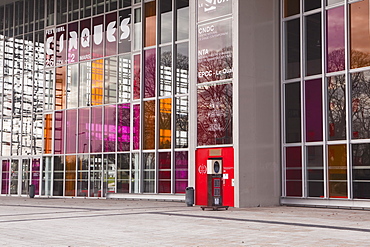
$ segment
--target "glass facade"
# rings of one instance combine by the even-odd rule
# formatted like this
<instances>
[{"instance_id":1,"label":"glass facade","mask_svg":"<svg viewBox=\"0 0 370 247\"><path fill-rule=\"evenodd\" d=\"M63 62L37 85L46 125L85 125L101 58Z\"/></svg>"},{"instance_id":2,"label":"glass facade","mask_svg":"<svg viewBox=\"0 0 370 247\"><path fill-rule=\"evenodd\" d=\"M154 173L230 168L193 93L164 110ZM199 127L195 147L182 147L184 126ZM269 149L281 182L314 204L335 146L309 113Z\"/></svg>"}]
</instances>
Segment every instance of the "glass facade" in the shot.
<instances>
[{"instance_id":1,"label":"glass facade","mask_svg":"<svg viewBox=\"0 0 370 247\"><path fill-rule=\"evenodd\" d=\"M18 0L0 7L0 124L2 128L0 139L1 178L0 189L2 195L28 195L28 185L33 184L37 196L105 197L109 193L184 193L188 183L188 147L189 78L189 0L112 1L108 0L93 1L63 0Z\"/></svg>"},{"instance_id":2,"label":"glass facade","mask_svg":"<svg viewBox=\"0 0 370 247\"><path fill-rule=\"evenodd\" d=\"M282 73L282 96L283 127L282 131L283 161L283 198L359 199L370 199L369 188L370 176L368 170L370 164L368 159L370 138L368 129L369 121L370 95L368 89L370 59L369 0L357 1L343 1L337 0L319 1L285 0L280 2L283 7L281 23L283 50L281 69Z\"/></svg>"}]
</instances>

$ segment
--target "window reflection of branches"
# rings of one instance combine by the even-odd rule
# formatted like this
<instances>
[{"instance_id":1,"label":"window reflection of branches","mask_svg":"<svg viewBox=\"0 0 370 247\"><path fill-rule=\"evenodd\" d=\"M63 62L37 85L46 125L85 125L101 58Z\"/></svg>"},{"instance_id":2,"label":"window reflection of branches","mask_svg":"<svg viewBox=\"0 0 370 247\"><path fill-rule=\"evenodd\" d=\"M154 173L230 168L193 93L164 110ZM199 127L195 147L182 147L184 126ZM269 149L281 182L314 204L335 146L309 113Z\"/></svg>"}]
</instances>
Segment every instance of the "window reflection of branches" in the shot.
<instances>
[{"instance_id":1,"label":"window reflection of branches","mask_svg":"<svg viewBox=\"0 0 370 247\"><path fill-rule=\"evenodd\" d=\"M328 78L328 92L327 90L328 96L328 120L329 136L329 140L342 140L346 138L346 109L345 90L346 92L345 75L341 75Z\"/></svg>"}]
</instances>

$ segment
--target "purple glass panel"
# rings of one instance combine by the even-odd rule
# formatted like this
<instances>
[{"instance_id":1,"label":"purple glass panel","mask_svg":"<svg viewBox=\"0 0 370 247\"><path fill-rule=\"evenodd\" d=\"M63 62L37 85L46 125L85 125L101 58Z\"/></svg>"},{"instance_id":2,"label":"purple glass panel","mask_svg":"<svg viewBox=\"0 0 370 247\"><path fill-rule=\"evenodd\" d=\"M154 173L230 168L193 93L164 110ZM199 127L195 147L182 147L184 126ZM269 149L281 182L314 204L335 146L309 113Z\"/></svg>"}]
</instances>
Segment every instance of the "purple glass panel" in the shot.
<instances>
[{"instance_id":1,"label":"purple glass panel","mask_svg":"<svg viewBox=\"0 0 370 247\"><path fill-rule=\"evenodd\" d=\"M118 105L118 143L118 151L130 151L130 104L122 104Z\"/></svg>"},{"instance_id":2,"label":"purple glass panel","mask_svg":"<svg viewBox=\"0 0 370 247\"><path fill-rule=\"evenodd\" d=\"M56 111L55 114L54 136L55 140L54 141L54 153L57 154L64 154L64 111Z\"/></svg>"},{"instance_id":3,"label":"purple glass panel","mask_svg":"<svg viewBox=\"0 0 370 247\"><path fill-rule=\"evenodd\" d=\"M163 152L159 153L159 163L158 182L158 192L161 193L171 193L171 152Z\"/></svg>"},{"instance_id":4,"label":"purple glass panel","mask_svg":"<svg viewBox=\"0 0 370 247\"><path fill-rule=\"evenodd\" d=\"M116 141L116 105L112 105L108 106L105 106L104 121L104 152L113 152L115 151Z\"/></svg>"},{"instance_id":5,"label":"purple glass panel","mask_svg":"<svg viewBox=\"0 0 370 247\"><path fill-rule=\"evenodd\" d=\"M156 89L155 90L156 84L156 53L155 49L145 50L145 62L144 69L145 67L144 76L144 97L146 98L155 97Z\"/></svg>"},{"instance_id":6,"label":"purple glass panel","mask_svg":"<svg viewBox=\"0 0 370 247\"><path fill-rule=\"evenodd\" d=\"M31 184L35 186L35 195L39 195L40 177L40 159L33 159L32 162L32 169L31 180Z\"/></svg>"},{"instance_id":7,"label":"purple glass panel","mask_svg":"<svg viewBox=\"0 0 370 247\"><path fill-rule=\"evenodd\" d=\"M175 193L185 193L185 190L188 185L188 152L186 151L182 151L180 152L176 152L175 155Z\"/></svg>"},{"instance_id":8,"label":"purple glass panel","mask_svg":"<svg viewBox=\"0 0 370 247\"><path fill-rule=\"evenodd\" d=\"M78 116L79 121L78 126L79 126L78 131L78 152L81 153L87 153L89 152L89 148L88 144L89 140L89 129L90 131L89 124L89 108L78 109L79 114L79 118Z\"/></svg>"},{"instance_id":9,"label":"purple glass panel","mask_svg":"<svg viewBox=\"0 0 370 247\"><path fill-rule=\"evenodd\" d=\"M90 127L91 133L91 141L90 139L91 147L91 152L102 152L102 130L103 132L102 123L102 107L94 107L93 109L92 107L91 120L91 129Z\"/></svg>"},{"instance_id":10,"label":"purple glass panel","mask_svg":"<svg viewBox=\"0 0 370 247\"><path fill-rule=\"evenodd\" d=\"M327 11L327 72L331 72L340 71L345 69L345 48L344 23L344 7L343 6L334 8Z\"/></svg>"},{"instance_id":11,"label":"purple glass panel","mask_svg":"<svg viewBox=\"0 0 370 247\"><path fill-rule=\"evenodd\" d=\"M134 105L133 108L133 129L133 149L136 150L140 149L140 105Z\"/></svg>"},{"instance_id":12,"label":"purple glass panel","mask_svg":"<svg viewBox=\"0 0 370 247\"><path fill-rule=\"evenodd\" d=\"M70 110L66 111L66 153L68 154L72 153L76 153L76 146L77 126L77 120L76 122L77 116L77 111L75 108L74 110Z\"/></svg>"},{"instance_id":13,"label":"purple glass panel","mask_svg":"<svg viewBox=\"0 0 370 247\"><path fill-rule=\"evenodd\" d=\"M286 196L301 197L302 195L302 155L301 148L300 146L298 147L287 147L286 150Z\"/></svg>"},{"instance_id":14,"label":"purple glass panel","mask_svg":"<svg viewBox=\"0 0 370 247\"><path fill-rule=\"evenodd\" d=\"M1 194L9 194L9 174L10 162L7 160L3 160L2 163L2 187Z\"/></svg>"},{"instance_id":15,"label":"purple glass panel","mask_svg":"<svg viewBox=\"0 0 370 247\"><path fill-rule=\"evenodd\" d=\"M306 81L305 84L305 89L306 111L306 141L322 141L323 135L323 127L322 104L322 86L321 79L314 79L316 80Z\"/></svg>"}]
</instances>

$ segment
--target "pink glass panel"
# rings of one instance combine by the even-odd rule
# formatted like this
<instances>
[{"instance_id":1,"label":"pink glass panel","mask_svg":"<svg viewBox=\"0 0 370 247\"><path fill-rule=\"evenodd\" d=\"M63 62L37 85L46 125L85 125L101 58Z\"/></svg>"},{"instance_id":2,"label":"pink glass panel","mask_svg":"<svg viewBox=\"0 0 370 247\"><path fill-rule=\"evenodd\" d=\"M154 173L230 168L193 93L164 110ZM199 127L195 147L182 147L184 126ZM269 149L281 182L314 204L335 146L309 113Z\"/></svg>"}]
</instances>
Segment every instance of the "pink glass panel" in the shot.
<instances>
[{"instance_id":1,"label":"pink glass panel","mask_svg":"<svg viewBox=\"0 0 370 247\"><path fill-rule=\"evenodd\" d=\"M140 55L138 54L139 55L134 55L134 90L133 99L140 99L140 82L141 74L140 76L141 71L140 60Z\"/></svg>"},{"instance_id":2,"label":"pink glass panel","mask_svg":"<svg viewBox=\"0 0 370 247\"><path fill-rule=\"evenodd\" d=\"M118 151L130 151L130 104L122 104L118 105L118 127L117 125L118 131Z\"/></svg>"},{"instance_id":3,"label":"pink glass panel","mask_svg":"<svg viewBox=\"0 0 370 247\"><path fill-rule=\"evenodd\" d=\"M4 194L8 194L9 192L9 174L10 162L7 160L3 160L2 163L2 188L1 193Z\"/></svg>"},{"instance_id":4,"label":"pink glass panel","mask_svg":"<svg viewBox=\"0 0 370 247\"><path fill-rule=\"evenodd\" d=\"M78 50L80 39L77 37L79 37L78 22L76 22L68 25L68 34L69 38L68 47L68 63L74 63L79 61L79 48Z\"/></svg>"},{"instance_id":5,"label":"pink glass panel","mask_svg":"<svg viewBox=\"0 0 370 247\"><path fill-rule=\"evenodd\" d=\"M104 49L104 33L105 35L104 28L104 16L100 16L93 18L93 52L92 54L93 58L98 58L103 57Z\"/></svg>"},{"instance_id":6,"label":"pink glass panel","mask_svg":"<svg viewBox=\"0 0 370 247\"><path fill-rule=\"evenodd\" d=\"M136 150L140 149L140 105L134 105L133 108L133 145L133 149Z\"/></svg>"},{"instance_id":7,"label":"pink glass panel","mask_svg":"<svg viewBox=\"0 0 370 247\"><path fill-rule=\"evenodd\" d=\"M286 196L302 197L302 160L301 147L287 147L286 150Z\"/></svg>"},{"instance_id":8,"label":"pink glass panel","mask_svg":"<svg viewBox=\"0 0 370 247\"><path fill-rule=\"evenodd\" d=\"M76 146L77 126L77 121L76 123L77 115L77 110L75 109L71 110L66 111L66 153L68 154L72 153L76 153Z\"/></svg>"},{"instance_id":9,"label":"pink glass panel","mask_svg":"<svg viewBox=\"0 0 370 247\"><path fill-rule=\"evenodd\" d=\"M113 152L115 151L116 141L116 105L112 105L108 106L105 106L104 119L104 152Z\"/></svg>"},{"instance_id":10,"label":"pink glass panel","mask_svg":"<svg viewBox=\"0 0 370 247\"><path fill-rule=\"evenodd\" d=\"M305 88L306 110L306 141L322 141L323 135L323 131L322 96L322 86L321 79L315 79L317 80L305 81Z\"/></svg>"},{"instance_id":11,"label":"pink glass panel","mask_svg":"<svg viewBox=\"0 0 370 247\"><path fill-rule=\"evenodd\" d=\"M32 169L31 180L31 184L35 186L35 195L39 195L40 177L40 159L33 159L32 162Z\"/></svg>"},{"instance_id":12,"label":"pink glass panel","mask_svg":"<svg viewBox=\"0 0 370 247\"><path fill-rule=\"evenodd\" d=\"M182 151L180 152L176 152L175 155L175 193L185 193L185 190L188 185L188 152L186 151Z\"/></svg>"},{"instance_id":13,"label":"pink glass panel","mask_svg":"<svg viewBox=\"0 0 370 247\"><path fill-rule=\"evenodd\" d=\"M106 23L105 21L106 38L106 43L105 52L106 56L116 55L117 53L117 35L118 31L117 26L117 14L115 11L114 13L108 14L105 17Z\"/></svg>"},{"instance_id":14,"label":"pink glass panel","mask_svg":"<svg viewBox=\"0 0 370 247\"><path fill-rule=\"evenodd\" d=\"M86 19L88 20L81 21L80 24L80 43L79 41L80 49L80 55L79 60L82 61L88 60L91 59L91 19Z\"/></svg>"},{"instance_id":15,"label":"pink glass panel","mask_svg":"<svg viewBox=\"0 0 370 247\"><path fill-rule=\"evenodd\" d=\"M64 154L64 111L56 111L55 114L54 133L54 153L57 154Z\"/></svg>"},{"instance_id":16,"label":"pink glass panel","mask_svg":"<svg viewBox=\"0 0 370 247\"><path fill-rule=\"evenodd\" d=\"M331 72L340 71L345 69L345 54L344 50L345 46L344 25L344 7L343 6L334 8L327 11L327 72Z\"/></svg>"},{"instance_id":17,"label":"pink glass panel","mask_svg":"<svg viewBox=\"0 0 370 247\"><path fill-rule=\"evenodd\" d=\"M87 108L83 108L78 110L79 114L79 122L78 127L79 125L78 132L78 152L81 153L88 153L89 151L89 144L88 146L89 138L89 129L90 131L89 124L89 109Z\"/></svg>"},{"instance_id":18,"label":"pink glass panel","mask_svg":"<svg viewBox=\"0 0 370 247\"><path fill-rule=\"evenodd\" d=\"M102 107L93 107L91 111L91 129L90 127L91 133L91 141L90 139L91 147L91 152L102 152L102 133L103 129L102 124Z\"/></svg>"},{"instance_id":19,"label":"pink glass panel","mask_svg":"<svg viewBox=\"0 0 370 247\"><path fill-rule=\"evenodd\" d=\"M144 76L144 97L147 98L151 97L155 97L156 91L156 53L155 49L145 50L145 62L144 69L145 67Z\"/></svg>"}]
</instances>

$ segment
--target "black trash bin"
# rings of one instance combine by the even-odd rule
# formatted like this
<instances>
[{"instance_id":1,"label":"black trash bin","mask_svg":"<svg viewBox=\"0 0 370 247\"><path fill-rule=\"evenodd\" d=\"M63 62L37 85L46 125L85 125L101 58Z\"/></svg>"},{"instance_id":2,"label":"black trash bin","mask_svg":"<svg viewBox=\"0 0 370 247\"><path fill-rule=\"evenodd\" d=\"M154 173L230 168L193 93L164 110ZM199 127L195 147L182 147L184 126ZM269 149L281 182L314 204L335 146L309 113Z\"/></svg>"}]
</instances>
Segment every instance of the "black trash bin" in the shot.
<instances>
[{"instance_id":1,"label":"black trash bin","mask_svg":"<svg viewBox=\"0 0 370 247\"><path fill-rule=\"evenodd\" d=\"M29 196L30 198L34 198L35 194L35 187L33 184L29 186Z\"/></svg>"},{"instance_id":2,"label":"black trash bin","mask_svg":"<svg viewBox=\"0 0 370 247\"><path fill-rule=\"evenodd\" d=\"M192 187L187 187L186 190L185 198L185 202L188 207L190 207L194 205L194 188Z\"/></svg>"}]
</instances>

